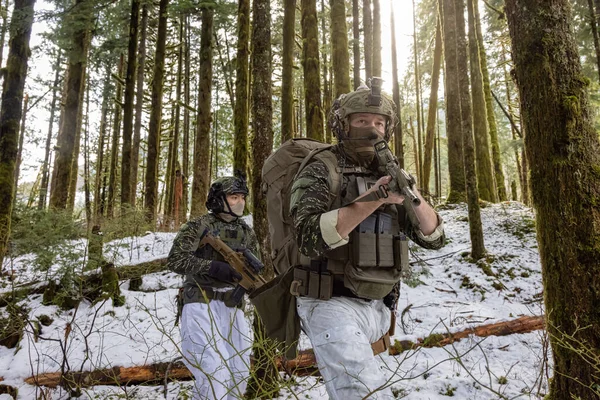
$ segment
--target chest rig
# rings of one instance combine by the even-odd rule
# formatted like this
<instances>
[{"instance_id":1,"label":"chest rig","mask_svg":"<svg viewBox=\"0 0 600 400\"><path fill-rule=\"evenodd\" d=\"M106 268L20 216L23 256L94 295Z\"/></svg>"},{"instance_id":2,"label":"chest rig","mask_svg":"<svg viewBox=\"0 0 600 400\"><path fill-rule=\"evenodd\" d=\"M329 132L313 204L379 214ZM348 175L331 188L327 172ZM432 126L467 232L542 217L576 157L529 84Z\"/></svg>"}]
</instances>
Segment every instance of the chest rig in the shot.
<instances>
[{"instance_id":1,"label":"chest rig","mask_svg":"<svg viewBox=\"0 0 600 400\"><path fill-rule=\"evenodd\" d=\"M242 224L222 223L217 222L209 227L209 233L216 237L218 236L229 247L235 250L241 249L245 247L245 238L246 236ZM198 247L195 253L197 257L207 259L221 261L225 261L224 257L219 252L214 250L210 245Z\"/></svg>"},{"instance_id":2,"label":"chest rig","mask_svg":"<svg viewBox=\"0 0 600 400\"><path fill-rule=\"evenodd\" d=\"M387 295L401 278L402 269L408 266L408 244L406 236L400 231L397 206L393 205L386 205L381 207L359 224L351 233L347 244L325 252L323 257L310 260L310 264L297 267L294 272L295 285L291 289L300 295L326 300L334 296L357 297L367 299L381 299ZM336 209L349 205L360 195L367 191L377 180L376 176L364 168L352 167L337 170L344 175L340 192L333 202L330 209Z\"/></svg>"}]
</instances>

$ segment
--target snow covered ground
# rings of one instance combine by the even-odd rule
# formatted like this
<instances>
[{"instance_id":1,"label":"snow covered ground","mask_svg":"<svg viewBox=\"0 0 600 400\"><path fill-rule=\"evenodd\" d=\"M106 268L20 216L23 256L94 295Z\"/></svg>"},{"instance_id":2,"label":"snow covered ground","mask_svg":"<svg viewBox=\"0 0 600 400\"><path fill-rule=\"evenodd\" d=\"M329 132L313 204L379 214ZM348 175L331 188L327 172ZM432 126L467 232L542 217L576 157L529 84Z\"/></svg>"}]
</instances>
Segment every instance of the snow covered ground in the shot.
<instances>
[{"instance_id":1,"label":"snow covered ground","mask_svg":"<svg viewBox=\"0 0 600 400\"><path fill-rule=\"evenodd\" d=\"M467 258L470 248L466 205L439 210L445 222L448 244L436 252L413 247L412 275L404 282L398 308L398 316L395 339L415 341L435 333L458 332L470 327L515 319L519 316L543 315L541 274L532 211L519 203L509 202L482 208L485 244L490 256L476 264ZM37 399L41 390L24 382L27 377L44 372L56 372L67 362L70 369L78 371L118 366L125 367L171 361L179 357L179 331L175 325L175 296L182 279L169 271L144 276L141 291L129 291L129 281L122 282L121 288L126 300L125 306L113 307L111 302L95 303L84 302L75 310L62 311L54 306L42 306L41 295L30 295L26 301L31 321L47 315L53 320L49 326L43 326L38 338L29 330L15 350L0 346L0 376L5 384L20 388L18 399ZM552 373L543 330L524 334L482 338L473 336L442 348L437 347L406 351L399 356L382 356L382 373L388 373L394 393L400 398L417 400L454 398L463 399L541 399L547 390L547 377ZM149 233L144 236L123 239L104 245L105 256L117 265L127 265L167 257L175 233ZM166 386L146 386L126 387L100 386L84 389L81 399L180 399L189 397L191 382L173 382ZM279 399L328 399L324 386L317 377L291 379ZM7 261L15 272L16 285L45 278L31 270L31 255ZM50 390L52 399L69 398L63 389ZM78 242L74 246L84 255L86 243ZM303 337L301 347L310 347L308 341ZM5 276L0 286L9 287ZM11 398L0 394L0 400Z\"/></svg>"}]
</instances>

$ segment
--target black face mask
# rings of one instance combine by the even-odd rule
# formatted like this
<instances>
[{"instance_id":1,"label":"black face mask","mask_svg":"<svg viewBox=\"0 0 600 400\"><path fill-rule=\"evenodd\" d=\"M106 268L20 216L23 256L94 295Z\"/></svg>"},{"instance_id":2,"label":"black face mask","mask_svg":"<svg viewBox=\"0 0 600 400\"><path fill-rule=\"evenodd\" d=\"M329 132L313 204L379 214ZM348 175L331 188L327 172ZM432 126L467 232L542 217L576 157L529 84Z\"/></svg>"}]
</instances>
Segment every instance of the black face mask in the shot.
<instances>
[{"instance_id":1,"label":"black face mask","mask_svg":"<svg viewBox=\"0 0 600 400\"><path fill-rule=\"evenodd\" d=\"M361 166L366 166L370 165L374 158L375 154L374 144L381 140L380 134L375 127L350 127L349 138L344 139L342 142L344 150L349 159Z\"/></svg>"}]
</instances>

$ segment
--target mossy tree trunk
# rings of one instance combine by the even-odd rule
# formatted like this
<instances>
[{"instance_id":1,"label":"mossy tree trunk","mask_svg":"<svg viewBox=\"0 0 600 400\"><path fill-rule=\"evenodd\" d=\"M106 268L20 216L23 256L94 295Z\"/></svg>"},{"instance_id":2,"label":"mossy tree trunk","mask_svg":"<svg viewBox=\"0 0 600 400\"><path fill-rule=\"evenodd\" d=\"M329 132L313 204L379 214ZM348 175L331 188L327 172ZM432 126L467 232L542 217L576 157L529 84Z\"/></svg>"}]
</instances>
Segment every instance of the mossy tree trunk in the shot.
<instances>
[{"instance_id":1,"label":"mossy tree trunk","mask_svg":"<svg viewBox=\"0 0 600 400\"><path fill-rule=\"evenodd\" d=\"M273 135L272 84L271 79L272 69L270 0L253 0L252 45L252 84L251 88L252 98L252 128L253 132L252 149L253 166L252 197L254 229L259 243L262 259L265 264L265 274L268 280L274 276L273 267L271 261L270 236L267 222L266 201L262 188L261 172L264 162L271 152L273 143ZM260 319L255 317L254 331L255 343L253 354L257 361L248 385L247 394L249 398L270 398L277 397L279 374L277 368L273 362L274 354L267 350L273 346L263 346L266 340L261 333Z\"/></svg>"},{"instance_id":2,"label":"mossy tree trunk","mask_svg":"<svg viewBox=\"0 0 600 400\"><path fill-rule=\"evenodd\" d=\"M202 25L201 38L199 88L198 96L197 117L196 136L194 148L194 159L192 193L192 198L190 216L194 217L202 215L207 212L205 204L210 186L209 173L210 149L210 130L212 121L211 108L211 100L213 69L212 59L213 57L213 29L214 9L211 7L206 7L202 9Z\"/></svg>"},{"instance_id":3,"label":"mossy tree trunk","mask_svg":"<svg viewBox=\"0 0 600 400\"><path fill-rule=\"evenodd\" d=\"M484 256L486 251L484 245L484 241L480 211L479 202L477 176L475 169L475 154L473 134L473 123L471 99L469 91L469 73L467 45L466 37L464 0L454 0L456 21L457 66L458 68L459 90L460 105L462 118L463 155L466 185L468 210L469 227L471 243L471 256L474 260L478 260Z\"/></svg>"},{"instance_id":4,"label":"mossy tree trunk","mask_svg":"<svg viewBox=\"0 0 600 400\"><path fill-rule=\"evenodd\" d=\"M28 108L29 98L28 94L25 94L23 101L22 114L20 126L19 131L19 141L14 176L14 192L13 196L16 202L16 197L18 189L19 178L20 172L20 165L21 167L23 149L26 130L26 121Z\"/></svg>"},{"instance_id":5,"label":"mossy tree trunk","mask_svg":"<svg viewBox=\"0 0 600 400\"><path fill-rule=\"evenodd\" d=\"M395 128L394 145L394 151L399 163L400 168L404 168L404 153L403 140L402 121L401 114L400 93L398 74L397 49L394 11L393 4L391 4L390 22L391 28L391 43L392 65L392 82L393 88L392 92L393 100L396 106L397 117L398 121Z\"/></svg>"},{"instance_id":6,"label":"mossy tree trunk","mask_svg":"<svg viewBox=\"0 0 600 400\"><path fill-rule=\"evenodd\" d=\"M588 81L584 76L570 24L572 20L571 7L568 0L506 0L506 12L510 35L512 40L516 79L520 97L526 155L530 164L532 197L536 213L537 235L541 258L548 331L550 335L555 372L550 384L548 399L599 398L597 360L600 340L600 249L600 145L588 96ZM590 354L593 358L588 362L582 354Z\"/></svg>"},{"instance_id":7,"label":"mossy tree trunk","mask_svg":"<svg viewBox=\"0 0 600 400\"><path fill-rule=\"evenodd\" d=\"M282 95L281 125L281 143L295 136L294 113L294 103L293 72L295 41L296 1L296 0L284 0L283 42L282 45Z\"/></svg>"},{"instance_id":8,"label":"mossy tree trunk","mask_svg":"<svg viewBox=\"0 0 600 400\"><path fill-rule=\"evenodd\" d=\"M2 270L3 260L7 250L7 245L10 232L11 215L13 206L13 198L15 165L17 154L19 127L22 111L23 92L25 83L30 52L29 44L34 13L35 0L15 0L14 8L10 26L10 41L5 78L3 83L2 100L0 111L0 270Z\"/></svg>"},{"instance_id":9,"label":"mossy tree trunk","mask_svg":"<svg viewBox=\"0 0 600 400\"><path fill-rule=\"evenodd\" d=\"M372 74L377 77L381 77L382 73L381 38L381 13L380 0L372 0L373 7L372 22L372 34L373 40L372 44L373 48L372 53Z\"/></svg>"},{"instance_id":10,"label":"mossy tree trunk","mask_svg":"<svg viewBox=\"0 0 600 400\"><path fill-rule=\"evenodd\" d=\"M146 211L147 218L153 228L156 222L156 217L158 201L158 169L160 142L161 126L163 85L165 65L165 49L167 30L167 11L169 0L160 0L159 7L158 27L155 52L151 99L151 107L149 123L147 157L145 181L144 207Z\"/></svg>"},{"instance_id":11,"label":"mossy tree trunk","mask_svg":"<svg viewBox=\"0 0 600 400\"><path fill-rule=\"evenodd\" d=\"M248 149L249 96L249 66L248 62L249 54L250 16L250 0L238 0L237 28L238 36L237 51L235 91L236 97L234 111L234 137L233 166L234 170L247 171Z\"/></svg>"},{"instance_id":12,"label":"mossy tree trunk","mask_svg":"<svg viewBox=\"0 0 600 400\"><path fill-rule=\"evenodd\" d=\"M8 29L8 16L9 0L5 0L4 4L0 4L0 12L2 20L2 26L0 29L0 68L3 64L4 44L5 46L6 33Z\"/></svg>"},{"instance_id":13,"label":"mossy tree trunk","mask_svg":"<svg viewBox=\"0 0 600 400\"><path fill-rule=\"evenodd\" d=\"M348 34L347 30L345 0L330 0L331 12L331 35L332 55L334 87L334 97L336 98L343 94L351 92L350 77L350 58L348 48Z\"/></svg>"},{"instance_id":14,"label":"mossy tree trunk","mask_svg":"<svg viewBox=\"0 0 600 400\"><path fill-rule=\"evenodd\" d=\"M333 49L332 40L327 40L331 36L328 27L333 25L327 23L327 16L325 4L325 0L320 0L321 10L320 16L321 22L321 40L322 46L321 51L322 61L321 65L322 69L323 84L322 99L322 108L324 111L324 120L327 121L327 112L331 109L332 95L334 83L332 82L334 74L333 62L328 62L328 53L331 53L333 58ZM332 143L333 136L330 128L326 122L325 125L324 140L328 143ZM331 21L331 8L330 6L329 20Z\"/></svg>"},{"instance_id":15,"label":"mossy tree trunk","mask_svg":"<svg viewBox=\"0 0 600 400\"><path fill-rule=\"evenodd\" d=\"M188 107L191 99L190 86L191 69L190 64L190 16L186 15L184 20L185 22L185 48L184 55L185 59L184 76L184 103L185 103L183 119L183 135L182 142L183 146L182 153L182 195L181 206L179 216L179 220L182 224L187 220L188 208L188 201L189 187L188 183L189 171L190 127L190 112Z\"/></svg>"},{"instance_id":16,"label":"mossy tree trunk","mask_svg":"<svg viewBox=\"0 0 600 400\"><path fill-rule=\"evenodd\" d=\"M87 63L84 67L83 72L82 79L84 83L82 89L79 94L79 102L80 106L78 111L76 123L76 134L75 138L73 159L72 162L68 196L67 201L67 212L73 213L77 189L77 184L79 177L79 158L81 150L81 140L83 124L84 105L86 88L88 83L87 74ZM88 35L86 46L88 49L91 42L91 35Z\"/></svg>"},{"instance_id":17,"label":"mossy tree trunk","mask_svg":"<svg viewBox=\"0 0 600 400\"><path fill-rule=\"evenodd\" d=\"M363 40L364 50L365 72L365 83L369 84L369 80L373 75L373 27L372 23L371 0L363 0Z\"/></svg>"},{"instance_id":18,"label":"mossy tree trunk","mask_svg":"<svg viewBox=\"0 0 600 400\"><path fill-rule=\"evenodd\" d=\"M56 209L67 209L68 203L69 186L71 182L71 175L78 172L72 170L77 132L77 126L78 118L82 105L80 93L84 90L84 81L85 67L87 62L88 46L94 19L94 3L90 0L77 0L74 6L68 10L63 25L65 29L74 31L68 33L71 37L70 49L68 55L66 78L66 96L64 100L64 110L61 120L57 155L55 161L54 169L55 177L50 199L50 207Z\"/></svg>"},{"instance_id":19,"label":"mossy tree trunk","mask_svg":"<svg viewBox=\"0 0 600 400\"><path fill-rule=\"evenodd\" d=\"M132 0L129 27L128 53L126 74L125 79L125 96L123 108L123 137L122 150L121 173L121 208L133 205L131 193L132 150L133 118L135 91L136 75L138 51L138 34L140 11L140 0Z\"/></svg>"},{"instance_id":20,"label":"mossy tree trunk","mask_svg":"<svg viewBox=\"0 0 600 400\"><path fill-rule=\"evenodd\" d=\"M456 24L455 10L453 0L438 0L443 22L443 33L445 68L446 106L446 128L448 151L449 191L447 202L452 203L458 203L466 200L466 191L465 174L463 160L463 150L461 120L461 114L459 94L459 85L457 65Z\"/></svg>"},{"instance_id":21,"label":"mossy tree trunk","mask_svg":"<svg viewBox=\"0 0 600 400\"><path fill-rule=\"evenodd\" d=\"M108 189L107 212L106 214L109 219L114 217L115 204L118 186L117 183L118 158L119 152L119 142L122 112L121 114L122 95L123 93L122 77L124 73L124 55L121 53L118 69L116 83L116 89L112 132L112 140L110 156L110 167Z\"/></svg>"},{"instance_id":22,"label":"mossy tree trunk","mask_svg":"<svg viewBox=\"0 0 600 400\"><path fill-rule=\"evenodd\" d=\"M131 174L130 191L131 205L134 206L136 202L137 192L139 155L141 138L141 128L143 111L144 93L144 72L146 56L147 24L148 26L148 4L142 5L142 13L141 17L137 66L135 118L133 134L131 157Z\"/></svg>"},{"instance_id":23,"label":"mossy tree trunk","mask_svg":"<svg viewBox=\"0 0 600 400\"><path fill-rule=\"evenodd\" d=\"M352 0L353 41L352 40L353 56L353 87L355 91L360 85L361 80L360 77L361 62L360 47L360 32L359 9L359 0Z\"/></svg>"},{"instance_id":24,"label":"mossy tree trunk","mask_svg":"<svg viewBox=\"0 0 600 400\"><path fill-rule=\"evenodd\" d=\"M493 202L497 202L497 197L490 153L490 146L488 138L488 128L486 114L486 108L483 85L483 78L481 70L479 44L475 27L475 23L474 4L477 0L467 0L468 13L468 37L469 59L471 83L473 111L473 127L475 143L476 169L479 197L486 201Z\"/></svg>"},{"instance_id":25,"label":"mossy tree trunk","mask_svg":"<svg viewBox=\"0 0 600 400\"><path fill-rule=\"evenodd\" d=\"M320 80L318 30L316 4L316 0L301 0L302 17L301 18L303 47L302 52L302 61L304 76L305 111L306 121L306 136L312 139L323 141L324 137L323 130L323 116L321 98L321 87Z\"/></svg>"},{"instance_id":26,"label":"mossy tree trunk","mask_svg":"<svg viewBox=\"0 0 600 400\"><path fill-rule=\"evenodd\" d=\"M589 20L590 28L592 32L596 56L597 73L598 73L600 78L600 43L597 24L596 13L594 6L593 0L588 0Z\"/></svg>"},{"instance_id":27,"label":"mossy tree trunk","mask_svg":"<svg viewBox=\"0 0 600 400\"><path fill-rule=\"evenodd\" d=\"M432 156L434 145L434 138L436 129L439 80L441 67L442 45L442 38L440 17L439 13L436 25L436 35L434 47L434 53L431 80L431 88L428 106L428 115L426 131L423 164L422 180L423 188L429 191L429 186L432 162Z\"/></svg>"},{"instance_id":28,"label":"mossy tree trunk","mask_svg":"<svg viewBox=\"0 0 600 400\"><path fill-rule=\"evenodd\" d=\"M494 101L492 95L487 60L482 31L478 3L478 1L474 1L473 6L475 25L475 29L477 36L480 64L483 82L487 120L490 138L490 144L491 148L495 182L499 201L507 201L507 195L505 183L505 178L502 166L496 118L494 111Z\"/></svg>"},{"instance_id":29,"label":"mossy tree trunk","mask_svg":"<svg viewBox=\"0 0 600 400\"><path fill-rule=\"evenodd\" d=\"M101 220L104 213L105 205L101 193L102 183L104 179L105 161L105 142L107 142L107 123L109 108L108 104L112 90L110 83L111 77L110 66L106 66L102 96L101 115L99 129L98 145L96 161L96 173L94 195L94 210L95 220L97 224L101 224Z\"/></svg>"},{"instance_id":30,"label":"mossy tree trunk","mask_svg":"<svg viewBox=\"0 0 600 400\"><path fill-rule=\"evenodd\" d=\"M415 149L415 157L416 171L420 188L424 186L423 182L422 159L423 161L422 152L422 110L420 77L419 66L419 61L417 43L417 34L416 11L415 0L412 1L413 9L413 36L414 76L416 99L417 129L417 134L416 141L417 145Z\"/></svg>"},{"instance_id":31,"label":"mossy tree trunk","mask_svg":"<svg viewBox=\"0 0 600 400\"><path fill-rule=\"evenodd\" d=\"M45 209L47 200L48 192L51 147L55 114L58 97L58 91L61 77L62 51L59 47L57 58L54 65L55 77L52 89L52 98L50 106L50 115L48 125L48 131L45 144L45 154L44 161L42 165L42 177L41 181L38 205L38 209L41 210Z\"/></svg>"}]
</instances>

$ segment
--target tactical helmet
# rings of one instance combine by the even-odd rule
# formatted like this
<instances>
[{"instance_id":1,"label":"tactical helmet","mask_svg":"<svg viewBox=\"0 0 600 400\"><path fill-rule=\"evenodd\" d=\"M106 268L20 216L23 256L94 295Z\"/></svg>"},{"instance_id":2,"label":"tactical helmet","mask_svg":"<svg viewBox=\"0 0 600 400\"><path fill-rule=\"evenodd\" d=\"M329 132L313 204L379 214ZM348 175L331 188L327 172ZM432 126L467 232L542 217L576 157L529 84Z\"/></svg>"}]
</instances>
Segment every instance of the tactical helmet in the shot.
<instances>
[{"instance_id":1,"label":"tactical helmet","mask_svg":"<svg viewBox=\"0 0 600 400\"><path fill-rule=\"evenodd\" d=\"M216 214L225 212L224 206L227 202L225 197L230 194L241 194L248 195L249 191L247 186L246 179L243 173L236 171L235 176L228 176L217 179L211 185L205 205L206 205L207 209Z\"/></svg>"},{"instance_id":2,"label":"tactical helmet","mask_svg":"<svg viewBox=\"0 0 600 400\"><path fill-rule=\"evenodd\" d=\"M396 106L391 98L386 94L381 92L381 78L374 78L371 81L371 88L362 85L352 92L342 95L334 101L329 117L329 125L339 141L347 139L350 127L349 116L355 113L368 113L377 114L385 116L387 121L384 138L389 141L394 131L397 121L397 115Z\"/></svg>"}]
</instances>

